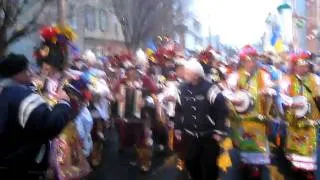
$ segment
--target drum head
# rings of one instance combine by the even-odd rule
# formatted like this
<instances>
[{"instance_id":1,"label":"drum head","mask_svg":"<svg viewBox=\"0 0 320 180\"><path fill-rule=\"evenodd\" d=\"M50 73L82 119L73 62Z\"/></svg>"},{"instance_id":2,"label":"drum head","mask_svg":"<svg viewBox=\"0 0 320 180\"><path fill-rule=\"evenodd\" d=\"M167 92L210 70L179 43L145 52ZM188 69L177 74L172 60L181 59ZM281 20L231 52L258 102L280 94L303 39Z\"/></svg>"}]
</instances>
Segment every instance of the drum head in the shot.
<instances>
[{"instance_id":1,"label":"drum head","mask_svg":"<svg viewBox=\"0 0 320 180\"><path fill-rule=\"evenodd\" d=\"M239 91L235 93L235 97L233 97L243 102L241 105L235 105L235 110L239 113L241 114L244 113L248 112L253 105L253 100L249 93L244 91Z\"/></svg>"},{"instance_id":2,"label":"drum head","mask_svg":"<svg viewBox=\"0 0 320 180\"><path fill-rule=\"evenodd\" d=\"M234 97L235 99L234 94L231 90L230 90L223 90L222 93L228 100L232 100Z\"/></svg>"},{"instance_id":3,"label":"drum head","mask_svg":"<svg viewBox=\"0 0 320 180\"><path fill-rule=\"evenodd\" d=\"M293 100L294 103L303 104L303 106L298 108L295 108L295 116L298 118L303 118L309 111L309 104L307 98L303 96L296 96L298 97L294 97Z\"/></svg>"}]
</instances>

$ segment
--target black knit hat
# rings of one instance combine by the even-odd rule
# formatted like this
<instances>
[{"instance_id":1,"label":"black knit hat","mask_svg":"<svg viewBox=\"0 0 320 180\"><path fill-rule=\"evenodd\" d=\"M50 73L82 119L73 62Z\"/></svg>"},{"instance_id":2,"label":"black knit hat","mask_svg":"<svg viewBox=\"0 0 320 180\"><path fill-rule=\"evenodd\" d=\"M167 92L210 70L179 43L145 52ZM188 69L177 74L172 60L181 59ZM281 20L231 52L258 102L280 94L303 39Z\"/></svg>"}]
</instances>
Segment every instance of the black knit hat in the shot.
<instances>
[{"instance_id":1,"label":"black knit hat","mask_svg":"<svg viewBox=\"0 0 320 180\"><path fill-rule=\"evenodd\" d=\"M6 57L4 59L0 60L0 77L6 78L11 77L27 69L29 61L28 60L24 55L15 54L11 53Z\"/></svg>"}]
</instances>

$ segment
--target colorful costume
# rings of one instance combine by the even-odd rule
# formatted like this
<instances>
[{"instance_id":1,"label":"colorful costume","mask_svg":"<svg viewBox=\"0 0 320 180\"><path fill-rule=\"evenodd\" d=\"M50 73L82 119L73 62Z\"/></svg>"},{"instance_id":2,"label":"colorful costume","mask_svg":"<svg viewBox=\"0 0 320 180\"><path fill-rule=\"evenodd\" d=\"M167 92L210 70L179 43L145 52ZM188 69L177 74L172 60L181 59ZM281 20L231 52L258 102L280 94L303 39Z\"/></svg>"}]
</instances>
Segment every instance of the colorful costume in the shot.
<instances>
[{"instance_id":1,"label":"colorful costume","mask_svg":"<svg viewBox=\"0 0 320 180\"><path fill-rule=\"evenodd\" d=\"M57 91L61 88L65 88L65 83L64 78L66 78L64 71L66 63L68 46L72 40L72 34L67 33L67 27L57 26L59 27L45 27L41 30L41 34L43 41L40 48L34 53L37 58L37 62L45 76L48 76L40 91L50 105L52 106L57 103ZM54 177L60 180L79 179L88 175L92 171L83 152L82 145L75 123L71 121L51 143L50 154L50 167ZM71 105L76 109L84 105L78 102ZM82 92L82 89L77 89L77 91ZM80 97L82 94L79 94Z\"/></svg>"},{"instance_id":2,"label":"colorful costume","mask_svg":"<svg viewBox=\"0 0 320 180\"><path fill-rule=\"evenodd\" d=\"M288 80L289 84L285 92L289 97L284 98L287 106L286 111L286 120L288 124L287 133L285 152L288 159L296 168L305 170L309 171L313 171L317 169L317 155L316 157L318 130L318 122L320 115L317 105L319 102L317 97L319 97L319 77L316 75L309 72L305 75L303 77L299 77L299 75L293 74L288 76ZM302 108L291 107L296 103L298 97L306 98L304 103L303 101ZM301 115L299 111L304 112ZM307 60L299 59L302 61L306 61Z\"/></svg>"},{"instance_id":3,"label":"colorful costume","mask_svg":"<svg viewBox=\"0 0 320 180\"><path fill-rule=\"evenodd\" d=\"M175 151L178 155L177 168L182 171L185 167L185 162L181 159L182 157L181 148L179 149L180 145L178 140L177 140L175 136L174 125L174 121L176 105L178 96L179 98L179 86L183 83L181 83L176 79L168 79L163 90L163 92L158 95L160 104L159 109L159 113L160 119L162 122L167 124L168 128L168 147L169 147L171 151ZM168 100L165 99L169 97L175 98L171 100Z\"/></svg>"},{"instance_id":4,"label":"colorful costume","mask_svg":"<svg viewBox=\"0 0 320 180\"><path fill-rule=\"evenodd\" d=\"M87 107L83 107L79 114L76 118L74 123L75 123L80 138L80 142L81 142L84 155L88 158L91 153L93 148L93 144L92 140L91 133L93 126L93 119L91 114Z\"/></svg>"},{"instance_id":5,"label":"colorful costume","mask_svg":"<svg viewBox=\"0 0 320 180\"><path fill-rule=\"evenodd\" d=\"M106 79L106 73L103 71L93 67L100 64L95 55L92 51L88 50L84 55L84 59L87 63L87 70L85 70L81 76L88 84L89 89L93 96L90 102L88 107L93 118L93 128L91 134L93 141L93 150L90 157L91 164L94 166L98 166L101 162L103 149L103 143L105 139L104 134L106 124L109 123L109 102L108 98L111 99L111 93L109 89L108 85L104 79Z\"/></svg>"},{"instance_id":6,"label":"colorful costume","mask_svg":"<svg viewBox=\"0 0 320 180\"><path fill-rule=\"evenodd\" d=\"M153 141L152 140L152 133L150 129L150 123L147 117L142 117L142 110L143 106L142 104L144 101L142 94L142 82L138 80L132 81L128 79L123 79L115 90L116 94L117 100L116 106L118 119L116 122L120 138L120 148L132 147L135 144L138 156L138 162L141 168L148 170L151 166L152 148Z\"/></svg>"},{"instance_id":7,"label":"colorful costume","mask_svg":"<svg viewBox=\"0 0 320 180\"><path fill-rule=\"evenodd\" d=\"M237 110L236 105L231 105L230 107L232 111L230 116L232 133L231 134L234 141L238 146L240 150L241 161L246 164L252 164L257 165L270 163L269 152L269 146L267 134L267 120L269 116L272 100L269 95L261 94L264 91L268 93L273 91L270 87L272 86L269 74L262 69L258 69L250 74L244 68L240 68L237 72L230 75L228 79L228 85L232 91L241 92L240 96L245 95L248 97L247 102L248 106L246 110L240 113ZM242 54L243 61L252 61L250 52L245 52L249 54ZM230 100L239 98L237 96L231 96ZM245 58L250 58L249 60Z\"/></svg>"}]
</instances>

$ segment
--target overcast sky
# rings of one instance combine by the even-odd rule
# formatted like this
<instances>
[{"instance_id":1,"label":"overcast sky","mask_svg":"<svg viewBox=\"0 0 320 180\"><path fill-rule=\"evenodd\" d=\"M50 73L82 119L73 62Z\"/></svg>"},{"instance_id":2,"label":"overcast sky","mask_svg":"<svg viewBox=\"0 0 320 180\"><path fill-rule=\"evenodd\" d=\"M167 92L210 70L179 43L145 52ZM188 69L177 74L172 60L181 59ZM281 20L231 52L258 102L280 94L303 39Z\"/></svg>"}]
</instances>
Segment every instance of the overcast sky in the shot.
<instances>
[{"instance_id":1,"label":"overcast sky","mask_svg":"<svg viewBox=\"0 0 320 180\"><path fill-rule=\"evenodd\" d=\"M211 28L211 33L220 35L222 43L233 44L239 46L255 42L261 38L263 33L265 29L265 20L267 16L271 9L275 9L276 5L274 5L279 3L279 0L195 0L194 6L199 18L202 23L203 32L207 37L209 30L209 25Z\"/></svg>"}]
</instances>

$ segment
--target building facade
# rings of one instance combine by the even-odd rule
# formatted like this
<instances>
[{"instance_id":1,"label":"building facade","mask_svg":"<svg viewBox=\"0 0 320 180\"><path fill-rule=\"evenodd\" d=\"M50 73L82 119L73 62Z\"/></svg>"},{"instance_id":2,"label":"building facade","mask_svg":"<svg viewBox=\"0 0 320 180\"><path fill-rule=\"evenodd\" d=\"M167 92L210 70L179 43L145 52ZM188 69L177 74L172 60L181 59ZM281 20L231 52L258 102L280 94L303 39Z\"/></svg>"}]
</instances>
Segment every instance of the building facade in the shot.
<instances>
[{"instance_id":1,"label":"building facade","mask_svg":"<svg viewBox=\"0 0 320 180\"><path fill-rule=\"evenodd\" d=\"M68 0L66 3L66 22L74 29L77 34L76 46L83 52L87 49L90 49L99 55L109 55L120 51L124 46L124 39L120 23L112 12L112 4L111 0L92 0L88 1L84 0ZM28 56L28 58L32 58L33 49L40 43L39 33L33 33L23 38L11 46L8 51L22 53ZM56 24L57 18L57 6L56 1L54 1L47 5L38 19L38 23L40 26Z\"/></svg>"},{"instance_id":2,"label":"building facade","mask_svg":"<svg viewBox=\"0 0 320 180\"><path fill-rule=\"evenodd\" d=\"M80 4L78 0L67 1L69 6L68 14L68 19L69 23L76 31L79 37L77 43L82 50L91 49L99 55L107 55L115 53L120 49L124 47L124 39L120 23L112 12L112 4L111 0L107 1L103 0L88 1L84 1Z\"/></svg>"},{"instance_id":3,"label":"building facade","mask_svg":"<svg viewBox=\"0 0 320 180\"><path fill-rule=\"evenodd\" d=\"M195 0L187 0L182 2L183 6L181 11L187 14L182 20L178 22L178 27L179 27L175 37L176 41L180 43L183 46L187 53L191 51L191 53L204 46L204 37L202 33L202 25L197 17L197 13L194 7L195 7Z\"/></svg>"},{"instance_id":4,"label":"building facade","mask_svg":"<svg viewBox=\"0 0 320 180\"><path fill-rule=\"evenodd\" d=\"M185 37L185 46L186 50L195 50L200 48L198 47L202 47L204 42L203 41L203 37L201 34L202 30L201 29L201 25L198 19L194 17L193 17L185 21L186 26L188 27L184 35Z\"/></svg>"},{"instance_id":5,"label":"building facade","mask_svg":"<svg viewBox=\"0 0 320 180\"><path fill-rule=\"evenodd\" d=\"M319 35L320 19L320 0L293 0L293 17L295 21L293 25L294 35L294 40L296 49L305 49L315 53L317 53L320 47L319 46L319 41L317 38L318 33Z\"/></svg>"},{"instance_id":6,"label":"building facade","mask_svg":"<svg viewBox=\"0 0 320 180\"><path fill-rule=\"evenodd\" d=\"M319 41L316 36L317 36L320 23L319 21L320 19L320 0L306 0L306 9L308 9L307 13L306 22L306 29L307 33L306 37L307 43L307 47L309 51L316 53L319 51Z\"/></svg>"}]
</instances>

